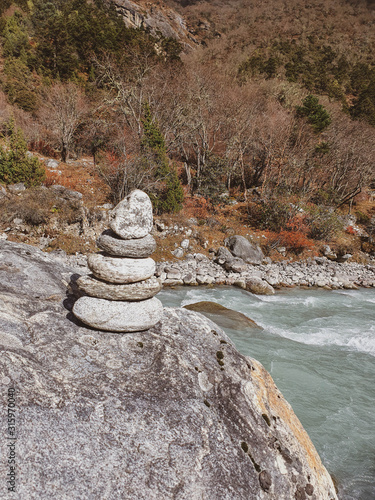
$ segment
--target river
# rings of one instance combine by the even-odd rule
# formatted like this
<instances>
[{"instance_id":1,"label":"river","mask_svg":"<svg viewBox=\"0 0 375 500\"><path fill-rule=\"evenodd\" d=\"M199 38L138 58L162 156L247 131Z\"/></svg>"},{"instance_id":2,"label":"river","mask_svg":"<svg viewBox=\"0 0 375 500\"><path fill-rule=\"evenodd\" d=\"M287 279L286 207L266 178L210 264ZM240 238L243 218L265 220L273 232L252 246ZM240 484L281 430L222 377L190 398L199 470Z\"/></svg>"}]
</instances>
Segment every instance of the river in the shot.
<instances>
[{"instance_id":1,"label":"river","mask_svg":"<svg viewBox=\"0 0 375 500\"><path fill-rule=\"evenodd\" d=\"M314 444L325 466L337 482L341 500L375 500L375 291L371 289L330 291L316 290L284 289L271 296L257 296L233 287L178 287L174 289L164 289L158 296L165 306L177 307L201 301L213 301L245 314L263 327L263 331L252 329L235 330L223 327L240 352L259 360L271 374L276 384L293 408ZM221 326L219 316L216 321Z\"/></svg>"}]
</instances>

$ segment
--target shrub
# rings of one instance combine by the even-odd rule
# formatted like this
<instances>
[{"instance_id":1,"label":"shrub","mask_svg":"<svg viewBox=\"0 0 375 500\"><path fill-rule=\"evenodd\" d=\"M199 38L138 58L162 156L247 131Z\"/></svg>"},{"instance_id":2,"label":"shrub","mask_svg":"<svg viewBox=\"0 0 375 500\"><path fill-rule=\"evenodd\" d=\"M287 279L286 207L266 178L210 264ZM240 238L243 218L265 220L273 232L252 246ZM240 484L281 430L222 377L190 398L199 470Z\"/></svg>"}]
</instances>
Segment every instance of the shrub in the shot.
<instances>
[{"instance_id":1,"label":"shrub","mask_svg":"<svg viewBox=\"0 0 375 500\"><path fill-rule=\"evenodd\" d=\"M250 223L255 227L260 229L278 232L286 227L298 213L298 208L291 204L277 199L270 198L270 199L261 201L256 203L249 204L248 209L248 218Z\"/></svg>"},{"instance_id":2,"label":"shrub","mask_svg":"<svg viewBox=\"0 0 375 500\"><path fill-rule=\"evenodd\" d=\"M51 214L51 209L56 199L54 193L44 188L34 188L23 192L21 196L10 199L3 200L1 207L1 221L8 223L15 218L21 218L26 223L32 225L39 225L47 222Z\"/></svg>"},{"instance_id":3,"label":"shrub","mask_svg":"<svg viewBox=\"0 0 375 500\"><path fill-rule=\"evenodd\" d=\"M311 238L321 240L326 240L330 239L343 229L343 224L335 213L331 208L322 206L313 206L305 209L307 213L306 222L309 228L308 235Z\"/></svg>"},{"instance_id":4,"label":"shrub","mask_svg":"<svg viewBox=\"0 0 375 500\"><path fill-rule=\"evenodd\" d=\"M206 161L199 178L194 178L193 183L194 187L198 193L210 199L213 205L217 205L223 200L219 197L226 191L226 185L224 181L227 168L227 160L210 152L207 157Z\"/></svg>"},{"instance_id":5,"label":"shrub","mask_svg":"<svg viewBox=\"0 0 375 500\"><path fill-rule=\"evenodd\" d=\"M307 249L312 249L315 243L305 235L303 231L293 230L281 230L280 232L276 232L266 231L265 235L267 238L268 246L272 249L279 247L285 247L289 251L298 254Z\"/></svg>"},{"instance_id":6,"label":"shrub","mask_svg":"<svg viewBox=\"0 0 375 500\"><path fill-rule=\"evenodd\" d=\"M280 242L281 246L285 246L289 250L295 253L300 253L304 250L313 248L314 244L302 231L293 231L282 230L280 233Z\"/></svg>"},{"instance_id":7,"label":"shrub","mask_svg":"<svg viewBox=\"0 0 375 500\"><path fill-rule=\"evenodd\" d=\"M12 184L22 182L28 187L40 185L45 180L45 169L38 159L28 155L27 147L21 129L15 129L14 120L11 120L8 127L9 132L8 143L8 148L0 147L0 182L7 184Z\"/></svg>"}]
</instances>

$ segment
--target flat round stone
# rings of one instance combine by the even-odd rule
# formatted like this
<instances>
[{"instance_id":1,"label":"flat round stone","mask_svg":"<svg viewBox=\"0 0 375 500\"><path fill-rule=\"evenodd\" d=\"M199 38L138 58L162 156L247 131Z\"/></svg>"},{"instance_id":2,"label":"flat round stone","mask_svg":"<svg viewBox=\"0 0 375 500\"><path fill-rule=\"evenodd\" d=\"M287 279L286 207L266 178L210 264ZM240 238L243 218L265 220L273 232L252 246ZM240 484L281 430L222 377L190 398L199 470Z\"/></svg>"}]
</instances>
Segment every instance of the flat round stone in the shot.
<instances>
[{"instance_id":1,"label":"flat round stone","mask_svg":"<svg viewBox=\"0 0 375 500\"><path fill-rule=\"evenodd\" d=\"M79 289L88 295L99 298L110 300L141 301L152 297L155 295L161 290L162 286L161 280L153 277L144 281L140 281L135 283L123 284L110 284L99 280L91 276L83 276L78 279L76 283Z\"/></svg>"},{"instance_id":2,"label":"flat round stone","mask_svg":"<svg viewBox=\"0 0 375 500\"><path fill-rule=\"evenodd\" d=\"M153 222L153 216L151 200L146 193L140 190L134 190L113 209L110 215L110 227L117 235L124 239L144 238L152 230Z\"/></svg>"},{"instance_id":3,"label":"flat round stone","mask_svg":"<svg viewBox=\"0 0 375 500\"><path fill-rule=\"evenodd\" d=\"M137 259L114 257L107 256L100 254L92 254L88 256L87 262L89 268L96 277L110 283L118 283L122 284L143 281L154 275L156 266L154 260L150 258L142 259Z\"/></svg>"},{"instance_id":4,"label":"flat round stone","mask_svg":"<svg viewBox=\"0 0 375 500\"><path fill-rule=\"evenodd\" d=\"M96 329L100 330L116 332L134 332L147 330L157 324L161 318L163 309L162 303L156 297L140 302L128 302L112 301L99 298L89 297L85 296L78 299L73 306L73 314L84 323Z\"/></svg>"},{"instance_id":5,"label":"flat round stone","mask_svg":"<svg viewBox=\"0 0 375 500\"><path fill-rule=\"evenodd\" d=\"M110 255L133 258L147 258L156 250L156 240L149 234L142 238L133 239L129 240L125 240L116 235L112 230L105 230L97 240L98 247Z\"/></svg>"}]
</instances>

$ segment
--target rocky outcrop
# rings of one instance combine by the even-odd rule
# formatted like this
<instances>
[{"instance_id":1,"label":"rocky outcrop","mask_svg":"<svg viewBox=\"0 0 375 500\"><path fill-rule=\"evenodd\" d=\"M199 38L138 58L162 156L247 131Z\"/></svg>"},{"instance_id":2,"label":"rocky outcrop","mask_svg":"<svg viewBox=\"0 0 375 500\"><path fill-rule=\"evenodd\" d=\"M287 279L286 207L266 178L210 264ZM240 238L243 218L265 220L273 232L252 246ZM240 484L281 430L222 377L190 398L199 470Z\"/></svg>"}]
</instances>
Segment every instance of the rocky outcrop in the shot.
<instances>
[{"instance_id":1,"label":"rocky outcrop","mask_svg":"<svg viewBox=\"0 0 375 500\"><path fill-rule=\"evenodd\" d=\"M162 500L221 499L328 500L337 498L332 481L295 414L276 387L271 377L258 362L240 354L222 330L200 314L183 309L165 309L161 321L146 333L106 334L79 324L70 312L73 298L66 295L66 282L72 270L33 247L0 240L0 325L0 368L3 396L9 387L15 391L18 438L15 445L17 461L17 498L46 499L89 498ZM6 460L0 460L0 473L3 478L9 471ZM1 413L6 414L6 396L0 398ZM6 494L4 481L0 486L3 498Z\"/></svg>"},{"instance_id":2,"label":"rocky outcrop","mask_svg":"<svg viewBox=\"0 0 375 500\"><path fill-rule=\"evenodd\" d=\"M179 15L176 11L170 8L162 2L152 3L140 0L136 2L128 0L106 0L107 3L114 5L116 9L122 16L127 27L138 28L145 28L150 30L152 34L157 34L161 33L164 37L176 39L184 46L185 50L188 50L198 43L189 30L183 17Z\"/></svg>"}]
</instances>

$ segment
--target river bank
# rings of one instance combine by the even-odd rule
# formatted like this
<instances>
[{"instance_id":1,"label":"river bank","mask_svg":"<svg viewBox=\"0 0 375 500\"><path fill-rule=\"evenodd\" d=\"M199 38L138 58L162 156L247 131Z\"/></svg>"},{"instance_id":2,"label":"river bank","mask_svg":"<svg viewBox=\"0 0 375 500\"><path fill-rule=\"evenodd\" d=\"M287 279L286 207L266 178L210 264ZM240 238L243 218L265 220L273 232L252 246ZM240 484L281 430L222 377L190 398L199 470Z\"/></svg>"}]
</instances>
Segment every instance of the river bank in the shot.
<instances>
[{"instance_id":1,"label":"river bank","mask_svg":"<svg viewBox=\"0 0 375 500\"><path fill-rule=\"evenodd\" d=\"M302 261L293 262L285 261L254 265L242 263L235 271L235 267L225 270L225 264L215 262L216 256L208 257L199 253L194 254L188 254L184 260L167 262L156 262L156 275L162 282L165 287L183 285L187 286L208 285L218 286L223 285L236 286L245 289L249 289L252 284L260 284L268 292L264 294L273 294L275 289L283 288L298 287L333 289L350 289L375 287L375 264L361 264L349 261L342 263L331 261L325 257L317 257ZM67 255L62 251L51 252L59 259L73 267L81 274L90 274L87 265L86 255Z\"/></svg>"},{"instance_id":2,"label":"river bank","mask_svg":"<svg viewBox=\"0 0 375 500\"><path fill-rule=\"evenodd\" d=\"M369 264L364 265L354 262L339 263L331 261L325 257L312 258L305 261L294 262L284 261L257 265L243 264L236 269L225 269L225 265L220 264L202 254L188 254L186 260L175 262L162 262L157 264L156 274L162 281L165 286L188 285L234 285L243 288L247 288L249 282L253 283L262 282L270 294L276 288L299 286L308 287L317 287L331 289L354 289L358 287L375 287L375 265Z\"/></svg>"}]
</instances>

